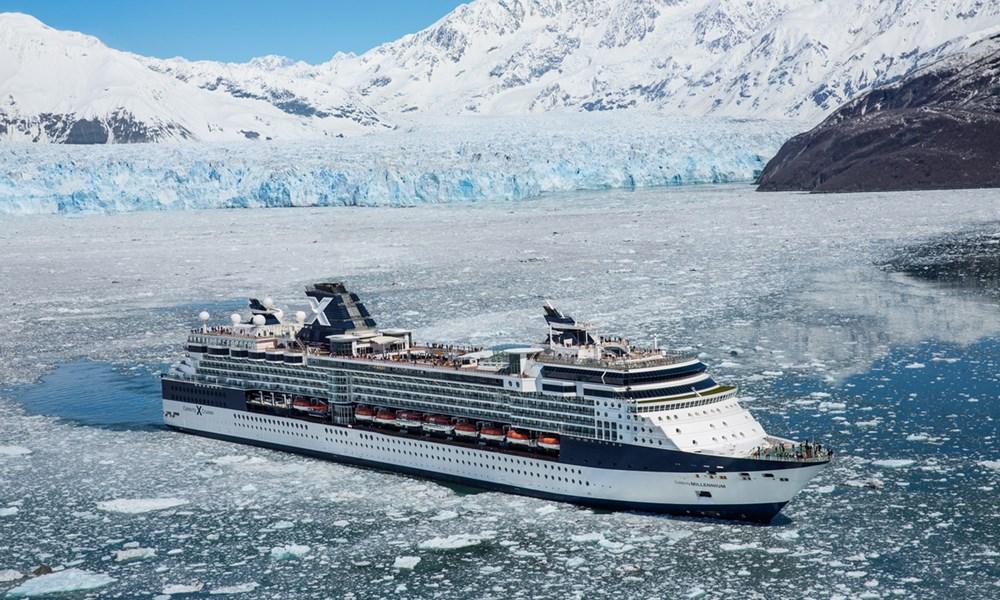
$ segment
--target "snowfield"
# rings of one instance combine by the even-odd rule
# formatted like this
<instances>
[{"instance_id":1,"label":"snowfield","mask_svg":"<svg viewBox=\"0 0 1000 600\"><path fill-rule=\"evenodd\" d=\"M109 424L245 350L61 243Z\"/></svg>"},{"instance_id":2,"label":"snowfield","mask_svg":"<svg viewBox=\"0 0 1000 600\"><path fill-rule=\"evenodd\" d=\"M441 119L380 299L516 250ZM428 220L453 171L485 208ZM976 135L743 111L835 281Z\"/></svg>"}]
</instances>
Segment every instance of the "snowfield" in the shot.
<instances>
[{"instance_id":1,"label":"snowfield","mask_svg":"<svg viewBox=\"0 0 1000 600\"><path fill-rule=\"evenodd\" d=\"M491 200L522 200L550 192L658 186L698 183L749 182L788 137L804 128L803 123L718 119L688 119L632 112L609 114L572 114L507 118L471 116L432 120L390 133L318 142L152 145L73 147L54 145L7 144L0 146L0 214L119 212L203 208L322 206L409 206L421 204Z\"/></svg>"}]
</instances>

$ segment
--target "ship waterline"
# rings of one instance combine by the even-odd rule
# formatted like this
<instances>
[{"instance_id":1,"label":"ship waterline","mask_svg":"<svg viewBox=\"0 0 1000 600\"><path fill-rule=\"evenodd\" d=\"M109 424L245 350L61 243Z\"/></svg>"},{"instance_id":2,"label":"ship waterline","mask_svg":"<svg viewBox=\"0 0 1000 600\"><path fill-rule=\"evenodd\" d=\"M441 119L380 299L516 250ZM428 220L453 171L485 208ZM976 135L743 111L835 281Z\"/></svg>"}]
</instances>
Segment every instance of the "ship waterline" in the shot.
<instances>
[{"instance_id":1,"label":"ship waterline","mask_svg":"<svg viewBox=\"0 0 1000 600\"><path fill-rule=\"evenodd\" d=\"M321 283L307 289L313 314L297 313L291 321L269 300L250 300L250 323L233 314L231 326L197 328L188 336L187 356L162 377L164 422L181 431L359 465L519 494L609 508L769 522L832 458L828 448L770 436L736 398L737 388L715 382L699 359L635 346L626 339L600 336L546 303L547 336L539 345L497 351L414 342L408 329L379 329L361 300L339 283Z\"/></svg>"}]
</instances>

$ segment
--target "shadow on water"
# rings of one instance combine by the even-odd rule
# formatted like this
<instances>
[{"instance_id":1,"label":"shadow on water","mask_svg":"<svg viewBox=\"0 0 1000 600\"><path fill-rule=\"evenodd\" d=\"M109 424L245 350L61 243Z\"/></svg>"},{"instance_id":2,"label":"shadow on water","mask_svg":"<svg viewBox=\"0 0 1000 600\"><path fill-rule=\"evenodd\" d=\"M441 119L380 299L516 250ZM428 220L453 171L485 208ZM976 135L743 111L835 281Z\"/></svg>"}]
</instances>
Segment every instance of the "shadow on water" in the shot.
<instances>
[{"instance_id":1,"label":"shadow on water","mask_svg":"<svg viewBox=\"0 0 1000 600\"><path fill-rule=\"evenodd\" d=\"M158 376L147 371L130 372L110 364L85 360L61 365L35 383L8 387L0 389L3 395L11 397L30 414L56 417L83 425L119 430L152 430L162 428L160 384Z\"/></svg>"}]
</instances>

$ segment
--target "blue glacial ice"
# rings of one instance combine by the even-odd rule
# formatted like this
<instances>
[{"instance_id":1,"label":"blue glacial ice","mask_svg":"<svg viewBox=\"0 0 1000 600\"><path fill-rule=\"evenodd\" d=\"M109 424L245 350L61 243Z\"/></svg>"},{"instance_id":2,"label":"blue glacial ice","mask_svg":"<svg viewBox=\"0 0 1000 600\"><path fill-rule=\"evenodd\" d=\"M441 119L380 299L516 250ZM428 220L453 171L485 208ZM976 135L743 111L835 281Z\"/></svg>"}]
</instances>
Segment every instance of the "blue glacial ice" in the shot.
<instances>
[{"instance_id":1,"label":"blue glacial ice","mask_svg":"<svg viewBox=\"0 0 1000 600\"><path fill-rule=\"evenodd\" d=\"M88 213L215 208L311 206L392 206L486 200L519 200L550 192L750 181L789 136L806 127L801 123L719 119L684 120L640 113L546 115L515 118L466 117L405 127L389 133L319 142L212 144L182 144L72 147L53 145L7 144L0 147L0 214Z\"/></svg>"}]
</instances>

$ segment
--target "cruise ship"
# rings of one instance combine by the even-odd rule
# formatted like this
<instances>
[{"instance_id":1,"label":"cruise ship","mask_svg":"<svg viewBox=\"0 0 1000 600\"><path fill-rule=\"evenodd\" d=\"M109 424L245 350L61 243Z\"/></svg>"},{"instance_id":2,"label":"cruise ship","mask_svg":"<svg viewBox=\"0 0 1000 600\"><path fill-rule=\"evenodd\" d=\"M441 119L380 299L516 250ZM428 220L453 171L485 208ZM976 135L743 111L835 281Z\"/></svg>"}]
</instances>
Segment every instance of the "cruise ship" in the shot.
<instances>
[{"instance_id":1,"label":"cruise ship","mask_svg":"<svg viewBox=\"0 0 1000 600\"><path fill-rule=\"evenodd\" d=\"M203 324L189 333L183 359L162 376L164 424L179 431L411 475L552 500L615 509L768 522L832 459L832 452L821 445L774 437L738 402L736 387L715 381L699 358L636 345L621 337L605 337L546 302L544 309L545 326L536 345L502 345L492 349L417 342L409 329L380 329L358 296L337 282L312 284L305 291L311 309L287 317L269 298L249 300L249 315L232 314L226 325L210 326L208 313L199 314Z\"/></svg>"}]
</instances>

